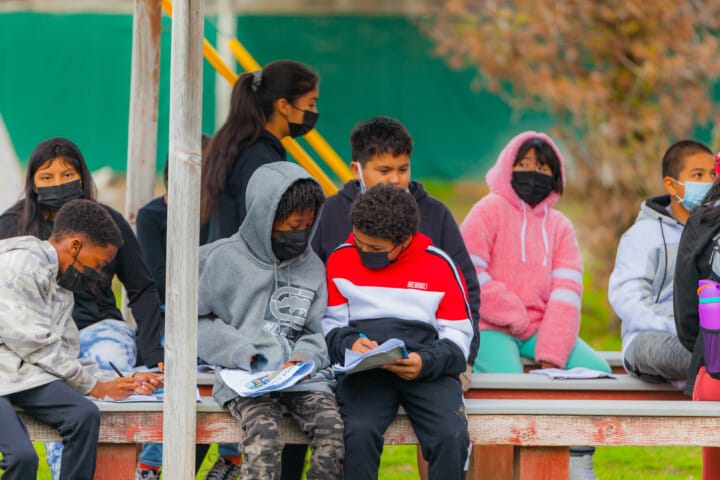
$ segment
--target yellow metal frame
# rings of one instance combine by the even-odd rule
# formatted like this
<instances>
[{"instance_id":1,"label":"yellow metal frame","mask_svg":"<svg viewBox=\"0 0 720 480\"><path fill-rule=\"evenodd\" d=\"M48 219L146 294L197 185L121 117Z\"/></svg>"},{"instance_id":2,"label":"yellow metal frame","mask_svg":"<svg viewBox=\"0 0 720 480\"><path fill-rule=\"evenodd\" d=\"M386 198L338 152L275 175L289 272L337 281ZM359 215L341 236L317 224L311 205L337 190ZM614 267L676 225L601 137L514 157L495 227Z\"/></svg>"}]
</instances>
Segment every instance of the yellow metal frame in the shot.
<instances>
[{"instance_id":1,"label":"yellow metal frame","mask_svg":"<svg viewBox=\"0 0 720 480\"><path fill-rule=\"evenodd\" d=\"M326 174L296 140L286 137L282 142L284 146L293 158L314 177L318 180L326 194L333 194L338 191L337 187ZM303 137L325 162L338 176L344 183L353 178L353 174L339 156L317 131L314 129ZM232 85L237 81L238 76L222 59L208 40L204 39L203 49L204 57L216 71ZM249 71L257 70L262 68L259 64L237 39L229 40L230 49L244 70ZM172 0L162 0L162 8L168 15L172 17Z\"/></svg>"}]
</instances>

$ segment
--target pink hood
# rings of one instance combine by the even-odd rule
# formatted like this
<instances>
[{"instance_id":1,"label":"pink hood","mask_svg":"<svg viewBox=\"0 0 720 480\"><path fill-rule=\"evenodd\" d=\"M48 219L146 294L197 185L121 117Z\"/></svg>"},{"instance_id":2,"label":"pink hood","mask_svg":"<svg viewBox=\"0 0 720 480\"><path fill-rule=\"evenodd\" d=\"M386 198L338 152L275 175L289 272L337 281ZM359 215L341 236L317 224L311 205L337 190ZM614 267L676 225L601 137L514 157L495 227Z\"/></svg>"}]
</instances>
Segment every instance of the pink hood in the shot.
<instances>
[{"instance_id":1,"label":"pink hood","mask_svg":"<svg viewBox=\"0 0 720 480\"><path fill-rule=\"evenodd\" d=\"M564 186L566 180L565 176L564 161L559 149L551 138L543 133L532 131L527 131L518 135L511 140L501 152L495 164L488 172L486 176L486 180L491 192L498 194L504 198L519 209L522 208L522 201L518 196L512 187L511 183L512 177L512 168L518 151L521 145L526 141L530 139L537 138L541 139L551 146L558 157L561 168L561 177ZM557 192L552 192L549 196L532 209L539 212L545 211L545 207L550 208L556 204L560 196Z\"/></svg>"}]
</instances>

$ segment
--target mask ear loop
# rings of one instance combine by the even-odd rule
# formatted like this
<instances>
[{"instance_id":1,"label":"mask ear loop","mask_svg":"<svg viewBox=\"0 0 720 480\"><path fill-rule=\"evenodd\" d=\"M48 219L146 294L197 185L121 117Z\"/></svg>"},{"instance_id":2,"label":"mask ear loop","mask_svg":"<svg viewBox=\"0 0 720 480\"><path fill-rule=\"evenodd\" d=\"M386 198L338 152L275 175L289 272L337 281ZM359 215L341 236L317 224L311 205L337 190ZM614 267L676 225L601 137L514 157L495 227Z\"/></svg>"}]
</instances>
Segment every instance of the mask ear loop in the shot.
<instances>
[{"instance_id":1,"label":"mask ear loop","mask_svg":"<svg viewBox=\"0 0 720 480\"><path fill-rule=\"evenodd\" d=\"M360 187L361 187L361 192L364 193L367 191L367 188L363 178L362 169L361 163L358 161L356 163L358 171Z\"/></svg>"}]
</instances>

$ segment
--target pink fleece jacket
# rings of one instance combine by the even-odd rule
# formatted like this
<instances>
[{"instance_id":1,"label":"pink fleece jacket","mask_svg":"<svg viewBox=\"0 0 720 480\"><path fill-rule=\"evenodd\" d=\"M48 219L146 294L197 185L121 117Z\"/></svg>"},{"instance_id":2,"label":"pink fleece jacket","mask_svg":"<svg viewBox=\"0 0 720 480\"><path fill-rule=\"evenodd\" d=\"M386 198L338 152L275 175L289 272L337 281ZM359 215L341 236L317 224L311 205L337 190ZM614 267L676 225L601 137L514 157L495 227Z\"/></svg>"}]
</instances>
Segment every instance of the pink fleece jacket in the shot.
<instances>
[{"instance_id":1,"label":"pink fleece jacket","mask_svg":"<svg viewBox=\"0 0 720 480\"><path fill-rule=\"evenodd\" d=\"M501 331L524 341L538 332L535 360L549 362L560 367L565 366L575 344L579 329L582 288L582 259L571 223L563 214L552 208L560 197L555 191L533 208L521 200L511 186L512 167L519 148L526 140L537 137L545 141L554 149L562 165L562 157L555 143L546 134L530 131L514 137L501 152L495 165L489 170L486 179L491 192L474 205L460 227L461 232L475 267L481 289L480 328ZM562 166L562 178L565 183L565 172Z\"/></svg>"}]
</instances>

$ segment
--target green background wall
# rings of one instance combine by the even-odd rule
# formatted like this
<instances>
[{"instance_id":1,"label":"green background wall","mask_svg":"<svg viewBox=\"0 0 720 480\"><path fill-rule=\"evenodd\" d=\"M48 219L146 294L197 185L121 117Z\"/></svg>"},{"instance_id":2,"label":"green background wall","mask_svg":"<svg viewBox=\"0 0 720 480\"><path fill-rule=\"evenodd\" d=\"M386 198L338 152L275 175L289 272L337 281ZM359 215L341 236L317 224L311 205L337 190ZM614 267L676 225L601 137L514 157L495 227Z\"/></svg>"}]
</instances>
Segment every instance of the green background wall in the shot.
<instances>
[{"instance_id":1,"label":"green background wall","mask_svg":"<svg viewBox=\"0 0 720 480\"><path fill-rule=\"evenodd\" d=\"M414 138L413 175L422 178L480 178L508 139L523 128L544 129L550 124L544 114L512 114L507 105L492 95L471 90L472 71L452 71L432 53L432 45L411 21L402 17L306 16L251 16L238 18L238 37L261 64L286 57L312 65L322 76L319 129L344 159L349 160L348 134L355 123L381 113L404 121ZM66 136L77 142L93 170L105 165L121 171L126 167L132 18L128 15L58 15L31 13L0 14L0 109L20 158L24 161L39 140L57 135ZM162 168L167 148L170 35L170 18L164 18L161 54L161 92L159 118L158 169ZM214 132L214 72L206 62L203 101L203 131ZM216 31L213 18L205 24L206 36L214 43L227 41L229 35Z\"/></svg>"}]
</instances>

